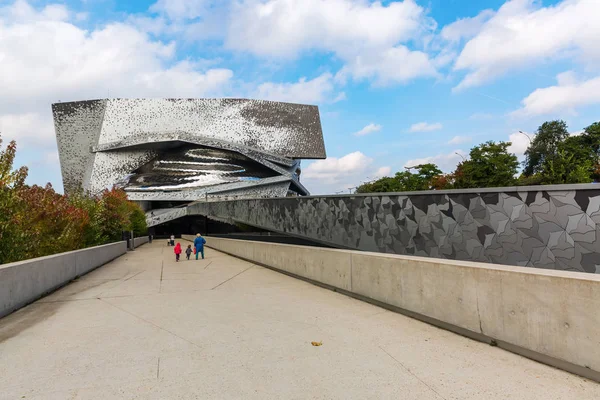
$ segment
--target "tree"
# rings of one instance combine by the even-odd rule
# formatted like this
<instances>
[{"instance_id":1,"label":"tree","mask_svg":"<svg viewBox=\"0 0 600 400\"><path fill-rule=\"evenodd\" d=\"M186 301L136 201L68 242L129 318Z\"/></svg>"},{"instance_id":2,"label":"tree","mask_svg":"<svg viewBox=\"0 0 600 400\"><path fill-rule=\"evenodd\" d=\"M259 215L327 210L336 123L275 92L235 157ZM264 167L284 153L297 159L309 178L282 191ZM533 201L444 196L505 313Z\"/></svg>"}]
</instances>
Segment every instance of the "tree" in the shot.
<instances>
[{"instance_id":1,"label":"tree","mask_svg":"<svg viewBox=\"0 0 600 400\"><path fill-rule=\"evenodd\" d=\"M407 169L405 171L397 172L394 177L384 177L372 182L361 185L357 188L356 193L394 192L429 190L434 187L434 182L438 177L442 176L442 172L435 164L430 163L418 165ZM414 169L415 173L410 172Z\"/></svg>"},{"instance_id":2,"label":"tree","mask_svg":"<svg viewBox=\"0 0 600 400\"><path fill-rule=\"evenodd\" d=\"M131 229L136 237L143 236L147 234L147 227L146 216L144 212L136 203L129 201L128 204L129 204L130 220Z\"/></svg>"},{"instance_id":3,"label":"tree","mask_svg":"<svg viewBox=\"0 0 600 400\"><path fill-rule=\"evenodd\" d=\"M583 138L583 142L592 152L592 169L591 178L596 182L600 181L600 122L596 122L585 128L583 134L580 136Z\"/></svg>"},{"instance_id":4,"label":"tree","mask_svg":"<svg viewBox=\"0 0 600 400\"><path fill-rule=\"evenodd\" d=\"M594 153L598 156L600 156L600 122L595 122L589 126L584 129L582 136L584 139L584 143L591 148Z\"/></svg>"},{"instance_id":5,"label":"tree","mask_svg":"<svg viewBox=\"0 0 600 400\"><path fill-rule=\"evenodd\" d=\"M49 183L45 187L26 185L27 168L23 167L13 171L13 165L16 154L16 143L12 142L3 150L0 146L0 264L58 253L120 240L122 230L133 230L138 235L146 234L147 227L144 213L138 205L128 200L125 191L117 189L106 190L99 196L92 196L80 192L68 196L56 193Z\"/></svg>"},{"instance_id":6,"label":"tree","mask_svg":"<svg viewBox=\"0 0 600 400\"><path fill-rule=\"evenodd\" d=\"M101 195L101 212L100 217L103 222L103 227L102 235L112 241L116 241L121 240L122 231L127 231L131 230L130 209L126 194L123 190L114 188L110 190L104 190Z\"/></svg>"},{"instance_id":7,"label":"tree","mask_svg":"<svg viewBox=\"0 0 600 400\"><path fill-rule=\"evenodd\" d=\"M27 175L27 167L22 167L17 170L13 171L13 165L16 154L17 147L16 142L11 141L4 151L1 146L3 141L0 135L0 264L8 262L17 258L19 253L19 245L21 240L20 221L19 219L22 213L17 192L24 186Z\"/></svg>"},{"instance_id":8,"label":"tree","mask_svg":"<svg viewBox=\"0 0 600 400\"><path fill-rule=\"evenodd\" d=\"M497 142L489 141L471 149L470 154L470 159L462 162L458 165L454 175L455 182L454 185L457 188L475 188L513 186L516 181L515 176L517 173L519 164L516 156L507 150L511 143L509 142Z\"/></svg>"},{"instance_id":9,"label":"tree","mask_svg":"<svg viewBox=\"0 0 600 400\"><path fill-rule=\"evenodd\" d=\"M524 170L523 172L525 176L531 176L537 173L540 173L546 161L558 157L558 152L559 144L563 142L569 135L566 123L560 119L554 121L544 122L538 129L535 137L531 142L525 153L526 159L524 163Z\"/></svg>"},{"instance_id":10,"label":"tree","mask_svg":"<svg viewBox=\"0 0 600 400\"><path fill-rule=\"evenodd\" d=\"M588 140L583 136L570 136L558 144L555 155L551 157L546 157L541 166L540 177L540 184L547 184L588 183L593 180L592 175L595 161L597 157L591 147L587 144Z\"/></svg>"},{"instance_id":11,"label":"tree","mask_svg":"<svg viewBox=\"0 0 600 400\"><path fill-rule=\"evenodd\" d=\"M568 134L566 124L562 121L549 121L539 126L537 135L530 145L526 153L527 157L523 174L519 180L521 184L551 184L584 183L590 182L600 177L599 159L600 155L600 123L595 123L587 127L582 134L577 136Z\"/></svg>"},{"instance_id":12,"label":"tree","mask_svg":"<svg viewBox=\"0 0 600 400\"><path fill-rule=\"evenodd\" d=\"M84 247L88 247L100 245L109 242L104 227L104 214L103 212L101 198L100 198L80 190L69 194L68 199L70 203L76 207L85 211L88 216L88 223L85 227L82 236Z\"/></svg>"}]
</instances>

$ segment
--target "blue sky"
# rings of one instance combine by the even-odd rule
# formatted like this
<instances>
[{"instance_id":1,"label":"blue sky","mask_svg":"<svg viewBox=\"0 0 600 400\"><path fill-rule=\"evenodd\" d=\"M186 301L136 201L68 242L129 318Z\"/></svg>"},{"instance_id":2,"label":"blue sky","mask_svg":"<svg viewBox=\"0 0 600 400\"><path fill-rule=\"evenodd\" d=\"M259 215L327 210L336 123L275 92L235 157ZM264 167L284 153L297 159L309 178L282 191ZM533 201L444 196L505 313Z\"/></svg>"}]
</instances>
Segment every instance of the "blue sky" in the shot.
<instances>
[{"instance_id":1,"label":"blue sky","mask_svg":"<svg viewBox=\"0 0 600 400\"><path fill-rule=\"evenodd\" d=\"M0 0L0 131L4 139L17 139L19 150L18 163L30 166L30 183L43 184L48 181L61 190L61 179L50 109L51 102L111 97L245 97L315 104L320 107L328 159L303 163L303 182L313 193L334 193L421 162L436 162L444 171L451 171L472 146L488 140L513 141L512 150L521 157L529 140L517 131L532 133L544 120L565 119L573 133L600 119L600 18L599 0L484 0L374 1L362 0L165 0L152 1L72 0L61 2Z\"/></svg>"}]
</instances>

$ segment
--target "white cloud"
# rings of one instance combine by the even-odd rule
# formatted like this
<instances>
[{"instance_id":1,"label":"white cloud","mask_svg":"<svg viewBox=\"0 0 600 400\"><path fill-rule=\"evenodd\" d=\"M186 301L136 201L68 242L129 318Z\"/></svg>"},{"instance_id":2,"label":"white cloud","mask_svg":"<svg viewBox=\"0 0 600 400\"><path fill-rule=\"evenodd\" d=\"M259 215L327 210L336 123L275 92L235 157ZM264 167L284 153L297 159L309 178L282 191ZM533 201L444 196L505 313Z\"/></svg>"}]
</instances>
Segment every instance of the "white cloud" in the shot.
<instances>
[{"instance_id":1,"label":"white cloud","mask_svg":"<svg viewBox=\"0 0 600 400\"><path fill-rule=\"evenodd\" d=\"M55 146L55 138L53 124L50 109L48 112L43 114L32 112L28 112L20 114L0 114L0 133L4 141L17 140L20 149L26 148L32 146L45 147L49 145Z\"/></svg>"},{"instance_id":2,"label":"white cloud","mask_svg":"<svg viewBox=\"0 0 600 400\"><path fill-rule=\"evenodd\" d=\"M457 145L471 141L471 137L467 136L454 136L449 142L448 140L448 144L453 145Z\"/></svg>"},{"instance_id":3,"label":"white cloud","mask_svg":"<svg viewBox=\"0 0 600 400\"><path fill-rule=\"evenodd\" d=\"M384 177L389 176L391 172L391 167L387 166L382 167L378 168L373 177L373 178L378 179Z\"/></svg>"},{"instance_id":4,"label":"white cloud","mask_svg":"<svg viewBox=\"0 0 600 400\"><path fill-rule=\"evenodd\" d=\"M211 0L159 0L150 7L150 11L153 12L167 15L171 19L175 20L188 19L194 19L202 16L208 9L211 4Z\"/></svg>"},{"instance_id":5,"label":"white cloud","mask_svg":"<svg viewBox=\"0 0 600 400\"><path fill-rule=\"evenodd\" d=\"M358 172L365 171L373 161L372 159L366 156L361 151L356 151L340 158L330 157L324 160L318 160L311 163L303 170L302 175L307 178L323 179L331 182L339 179L342 177L354 174Z\"/></svg>"},{"instance_id":6,"label":"white cloud","mask_svg":"<svg viewBox=\"0 0 600 400\"><path fill-rule=\"evenodd\" d=\"M332 73L325 73L311 80L306 80L306 78L301 78L298 82L292 83L278 83L268 82L260 84L255 92L255 97L262 99L298 103L306 103L317 104L327 102L334 96L334 86ZM335 102L340 101L346 97L343 92L336 95L331 102Z\"/></svg>"},{"instance_id":7,"label":"white cloud","mask_svg":"<svg viewBox=\"0 0 600 400\"><path fill-rule=\"evenodd\" d=\"M356 136L361 136L368 135L368 134L380 131L382 128L382 126L378 124L372 123L370 123L359 131L354 134Z\"/></svg>"},{"instance_id":8,"label":"white cloud","mask_svg":"<svg viewBox=\"0 0 600 400\"><path fill-rule=\"evenodd\" d=\"M0 77L0 110L15 112L30 112L19 108L35 103L44 104L44 110L50 102L89 98L106 98L109 89L112 97L170 96L174 97L199 96L219 92L231 80L233 73L226 69L199 70L193 61L176 62L174 58L175 44L151 40L145 33L131 26L120 23L113 23L92 31L82 29L64 19L64 13L44 10L37 12L21 0L15 5L0 9L0 58L2 66Z\"/></svg>"},{"instance_id":9,"label":"white cloud","mask_svg":"<svg viewBox=\"0 0 600 400\"><path fill-rule=\"evenodd\" d=\"M394 2L385 7L380 2L370 3L359 0L262 0L244 0L238 2L234 8L229 31L229 45L234 48L251 51L256 54L294 57L300 52L315 48L343 54L354 53L356 48L390 48L399 42L417 38L422 29L421 24L426 20L424 9L411 0Z\"/></svg>"},{"instance_id":10,"label":"white cloud","mask_svg":"<svg viewBox=\"0 0 600 400\"><path fill-rule=\"evenodd\" d=\"M524 133L516 132L509 135L509 140L512 144L507 149L509 153L514 153L518 157L520 161L524 160L524 154L530 144L530 140L533 140L535 137L535 133Z\"/></svg>"},{"instance_id":11,"label":"white cloud","mask_svg":"<svg viewBox=\"0 0 600 400\"><path fill-rule=\"evenodd\" d=\"M600 104L600 76L584 81L578 81L573 73L567 72L557 76L558 85L537 89L522 100L523 107L512 114L515 116L532 116L557 113L567 113L576 114L576 108L589 105Z\"/></svg>"},{"instance_id":12,"label":"white cloud","mask_svg":"<svg viewBox=\"0 0 600 400\"><path fill-rule=\"evenodd\" d=\"M441 170L445 172L449 172L454 171L458 163L468 156L464 151L460 150L456 150L452 152L445 154L440 154L433 156L409 160L404 165L404 167L412 167L423 164L432 163L437 165Z\"/></svg>"},{"instance_id":13,"label":"white cloud","mask_svg":"<svg viewBox=\"0 0 600 400\"><path fill-rule=\"evenodd\" d=\"M405 83L413 79L420 77L432 77L439 76L432 61L426 53L419 51L411 51L405 46L399 45L382 51L374 52L366 52L356 56L348 60L348 64L338 73L338 80L344 81L350 76L356 79L375 79L378 86L380 86L392 83Z\"/></svg>"},{"instance_id":14,"label":"white cloud","mask_svg":"<svg viewBox=\"0 0 600 400\"><path fill-rule=\"evenodd\" d=\"M597 39L600 35L600 26L597 22L600 15L600 2L596 0L564 0L555 5L543 7L540 1L530 0L509 0L493 16L487 10L468 22L462 21L445 28L447 38L452 39L467 37L475 32L474 37L466 43L455 63L455 70L467 70L467 75L455 89L458 90L483 84L512 70L526 68L553 59L565 58L578 60L591 68L597 68L597 63L600 59L600 48L597 44Z\"/></svg>"},{"instance_id":15,"label":"white cloud","mask_svg":"<svg viewBox=\"0 0 600 400\"><path fill-rule=\"evenodd\" d=\"M363 154L362 152L357 151L338 158L334 157L330 157L324 160L318 160L309 164L303 169L302 174L303 182L312 193L321 194L340 192L348 193L350 189L357 187L363 182L376 179L390 174L391 170L390 166L378 167L373 167L373 159Z\"/></svg>"},{"instance_id":16,"label":"white cloud","mask_svg":"<svg viewBox=\"0 0 600 400\"><path fill-rule=\"evenodd\" d=\"M450 42L459 42L466 39L467 40L473 38L481 31L485 23L496 13L492 10L484 10L474 17L470 18L462 18L444 27L440 34L443 39Z\"/></svg>"},{"instance_id":17,"label":"white cloud","mask_svg":"<svg viewBox=\"0 0 600 400\"><path fill-rule=\"evenodd\" d=\"M85 16L73 12L63 5L50 5L36 9L25 1L19 0L14 3L0 7L0 128L3 138L18 140L18 157L30 163L30 181L40 184L46 179L59 180L58 168L48 169L46 164L55 162L54 154L56 147L50 105L54 102L107 97L109 92L111 97L198 97L221 94L231 83L233 72L227 69L208 68L192 59L178 61L175 56L176 43L153 40L143 31L127 23L111 23L87 30L76 25ZM35 162L31 160L45 160L45 162Z\"/></svg>"},{"instance_id":18,"label":"white cloud","mask_svg":"<svg viewBox=\"0 0 600 400\"><path fill-rule=\"evenodd\" d=\"M343 79L350 77L357 79L376 78L380 84L391 82L404 82L417 77L436 76L436 70L426 53L409 50L404 44L420 40L424 32L431 32L435 27L435 22L427 16L425 9L411 0L384 5L380 2L368 2L364 0L242 0L234 3L229 18L225 45L231 49L247 51L260 56L279 57L291 59L306 51L315 50L334 54L347 64L338 78Z\"/></svg>"},{"instance_id":19,"label":"white cloud","mask_svg":"<svg viewBox=\"0 0 600 400\"><path fill-rule=\"evenodd\" d=\"M409 130L411 132L428 132L442 129L443 125L440 123L435 123L419 122L421 123L416 123L411 126Z\"/></svg>"}]
</instances>

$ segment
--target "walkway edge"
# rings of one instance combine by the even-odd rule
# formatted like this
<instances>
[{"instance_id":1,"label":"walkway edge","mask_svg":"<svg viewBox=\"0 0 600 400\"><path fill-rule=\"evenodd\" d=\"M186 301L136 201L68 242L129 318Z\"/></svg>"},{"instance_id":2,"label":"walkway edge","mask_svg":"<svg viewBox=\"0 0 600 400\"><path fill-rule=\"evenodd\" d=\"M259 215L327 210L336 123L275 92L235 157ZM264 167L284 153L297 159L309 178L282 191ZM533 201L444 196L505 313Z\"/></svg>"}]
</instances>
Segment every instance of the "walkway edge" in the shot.
<instances>
[{"instance_id":1,"label":"walkway edge","mask_svg":"<svg viewBox=\"0 0 600 400\"><path fill-rule=\"evenodd\" d=\"M376 278L373 271L383 267L379 265L372 265L367 268L354 260L372 255L377 257L379 254L330 249L318 249L300 246L215 238L208 237L208 247L278 272L345 295L424 322L475 340L486 343L539 362L595 381L600 382L600 372L586 365L582 365L516 344L502 337L485 334L477 332L482 323L486 332L490 329L489 319L494 317L500 310L490 310L489 305L494 303L494 291L482 292L487 294L487 298L482 301L485 305L482 312L484 320L478 319L475 326L477 330L444 321L438 318L391 304L391 301L382 301L358 292L361 285L357 281L357 277L370 276L380 281L381 271ZM340 265L328 266L336 272L342 285L323 282L330 279L315 279L308 276L316 272L314 263L307 261L308 253L334 252L333 256L338 258ZM558 275L564 279L565 272L541 271L516 267L505 267L494 265L489 265L489 269L494 272L505 269L518 273L523 272L531 281L532 275L540 274L544 277L551 275ZM574 357L587 357L593 360L595 355L590 353L589 346L595 343L584 343L585 338L578 338L581 347L572 350ZM482 271L488 270L488 264L480 264L442 260L425 259L431 264L442 263L463 265ZM343 259L345 255L339 253L357 253L358 257L351 257L352 271L346 277L343 271ZM283 260L282 251L276 251L277 255L269 259L264 259L265 254L274 249L272 245L288 252L287 260ZM283 263L301 260L302 266L291 266L287 270L280 267ZM577 283L590 275L574 273L571 279ZM534 305L523 304L524 308L532 314L545 309L535 309ZM410 282L410 277L403 276L404 280L400 286L408 285L419 286L417 282ZM600 281L598 277L592 276L595 290L600 293ZM415 257L397 256L404 260L405 265L407 259L422 262L421 258ZM525 332L540 330L541 327L523 326ZM462 291L470 292L478 288L464 287ZM464 278L464 272L457 271L457 278ZM509 316L515 317L514 312L507 309ZM583 310L571 310L578 316ZM326 272L318 271L316 275L325 276ZM594 317L590 314L590 324L594 324ZM476 281L482 282L481 276L477 276ZM591 342L592 330L587 335ZM564 343L569 341L563 339L556 341ZM390 255L380 255L389 258L395 258ZM594 313L595 308L591 308L589 313ZM506 308L506 304L500 304L501 308ZM582 307L586 308L590 306L583 303ZM569 324L565 323L566 328L572 328ZM434 286L437 282L427 282ZM384 286L390 282L381 282ZM323 262L316 268L323 267ZM347 278L348 285L344 285ZM461 303L464 299L458 298ZM549 321L540 321L541 324ZM529 295L536 297L535 293ZM345 288L339 286L348 286Z\"/></svg>"},{"instance_id":2,"label":"walkway edge","mask_svg":"<svg viewBox=\"0 0 600 400\"><path fill-rule=\"evenodd\" d=\"M67 284L78 277L82 276L103 265L127 253L127 241L122 241L114 243L17 262L0 265L0 319L51 293Z\"/></svg>"}]
</instances>

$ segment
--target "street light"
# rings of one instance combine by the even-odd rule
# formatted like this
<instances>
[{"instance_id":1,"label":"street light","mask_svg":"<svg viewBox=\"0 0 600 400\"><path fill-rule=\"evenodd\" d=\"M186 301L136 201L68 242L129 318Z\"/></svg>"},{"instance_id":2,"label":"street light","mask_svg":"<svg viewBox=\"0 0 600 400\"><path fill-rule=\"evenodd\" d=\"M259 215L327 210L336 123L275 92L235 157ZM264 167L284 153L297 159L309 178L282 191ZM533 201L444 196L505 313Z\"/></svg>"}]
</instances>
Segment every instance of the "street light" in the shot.
<instances>
[{"instance_id":1,"label":"street light","mask_svg":"<svg viewBox=\"0 0 600 400\"><path fill-rule=\"evenodd\" d=\"M466 158L464 156L457 152L455 152L455 154L461 157L463 161L466 161Z\"/></svg>"},{"instance_id":2,"label":"street light","mask_svg":"<svg viewBox=\"0 0 600 400\"><path fill-rule=\"evenodd\" d=\"M529 135L520 130L518 132L524 135L528 138L529 142L532 143L532 141Z\"/></svg>"}]
</instances>

